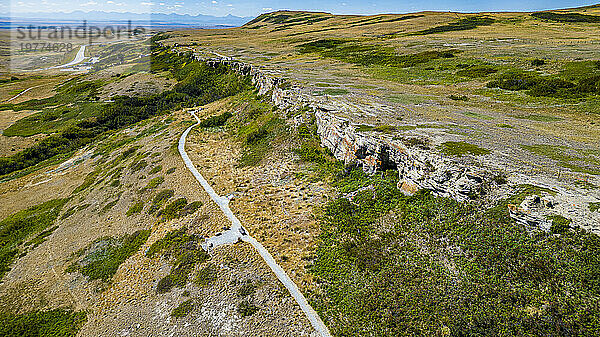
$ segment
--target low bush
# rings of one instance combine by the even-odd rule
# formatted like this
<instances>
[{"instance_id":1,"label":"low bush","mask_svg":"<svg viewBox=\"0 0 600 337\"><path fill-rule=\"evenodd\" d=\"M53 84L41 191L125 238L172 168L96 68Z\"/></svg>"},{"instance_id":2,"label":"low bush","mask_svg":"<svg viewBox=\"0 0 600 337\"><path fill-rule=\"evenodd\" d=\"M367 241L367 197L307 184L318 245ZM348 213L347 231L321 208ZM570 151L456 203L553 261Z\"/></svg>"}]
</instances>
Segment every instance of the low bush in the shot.
<instances>
[{"instance_id":1,"label":"low bush","mask_svg":"<svg viewBox=\"0 0 600 337\"><path fill-rule=\"evenodd\" d=\"M52 227L62 208L69 199L55 199L36 206L31 207L25 210L12 214L0 222L0 281L4 274L10 270L10 266L19 255L22 249L19 247L26 239L51 227L55 229L58 227ZM42 240L52 233L50 232L38 240Z\"/></svg>"},{"instance_id":2,"label":"low bush","mask_svg":"<svg viewBox=\"0 0 600 337\"><path fill-rule=\"evenodd\" d=\"M208 265L199 270L194 280L194 283L200 286L205 286L209 285L216 280L218 275L218 271L216 267L212 264L208 264Z\"/></svg>"},{"instance_id":3,"label":"low bush","mask_svg":"<svg viewBox=\"0 0 600 337\"><path fill-rule=\"evenodd\" d=\"M535 59L531 61L531 65L537 67L541 66L546 64L545 60L541 59Z\"/></svg>"},{"instance_id":4,"label":"low bush","mask_svg":"<svg viewBox=\"0 0 600 337\"><path fill-rule=\"evenodd\" d=\"M234 115L229 111L228 111L219 115L213 116L206 119L201 122L200 122L199 126L204 128L213 127L217 127L224 126L229 118L230 118Z\"/></svg>"},{"instance_id":5,"label":"low bush","mask_svg":"<svg viewBox=\"0 0 600 337\"><path fill-rule=\"evenodd\" d=\"M164 177L160 176L158 177L152 178L144 188L145 189L154 189L156 188L164 182Z\"/></svg>"},{"instance_id":6,"label":"low bush","mask_svg":"<svg viewBox=\"0 0 600 337\"><path fill-rule=\"evenodd\" d=\"M192 312L194 308L194 304L193 300L187 300L179 304L176 308L175 307L171 313L171 317L177 318L181 318L186 316L191 312Z\"/></svg>"},{"instance_id":7,"label":"low bush","mask_svg":"<svg viewBox=\"0 0 600 337\"><path fill-rule=\"evenodd\" d=\"M160 165L156 165L158 166L154 166L149 172L150 175L160 172L162 170L162 166Z\"/></svg>"},{"instance_id":8,"label":"low bush","mask_svg":"<svg viewBox=\"0 0 600 337\"><path fill-rule=\"evenodd\" d=\"M130 206L130 207L126 213L126 216L131 216L135 214L141 213L144 207L144 203L141 201L139 201Z\"/></svg>"},{"instance_id":9,"label":"low bush","mask_svg":"<svg viewBox=\"0 0 600 337\"><path fill-rule=\"evenodd\" d=\"M473 16L467 18L461 19L455 22L449 23L445 25L439 26L434 27L412 33L411 35L424 35L440 33L452 31L456 31L469 30L474 29L481 26L487 26L492 25L495 21L493 18L481 16Z\"/></svg>"},{"instance_id":10,"label":"low bush","mask_svg":"<svg viewBox=\"0 0 600 337\"><path fill-rule=\"evenodd\" d=\"M157 293L163 293L168 292L174 287L184 287L187 283L191 272L194 268L196 264L202 263L208 260L210 256L198 245L199 237L187 234L186 229L182 228L168 233L166 236L152 244L146 253L146 256L151 258L159 255L169 260L172 265L171 272L157 283Z\"/></svg>"},{"instance_id":11,"label":"low bush","mask_svg":"<svg viewBox=\"0 0 600 337\"><path fill-rule=\"evenodd\" d=\"M525 227L512 220L506 212L499 213L485 212L480 205L460 203L450 199L435 197L425 190L407 198L396 187L396 180L371 177L370 184L375 189L361 192L349 200L343 197L332 200L324 207L319 221L321 230L310 271L319 281L319 290L312 294L311 302L334 335L355 336L455 335L468 336L517 335L544 335L556 333L557 329L584 335L596 335L599 329L596 323L600 318L600 307L596 299L600 294L600 238L593 234L575 230L566 231L559 236Z\"/></svg>"},{"instance_id":12,"label":"low bush","mask_svg":"<svg viewBox=\"0 0 600 337\"><path fill-rule=\"evenodd\" d=\"M123 262L138 251L141 246L145 243L150 234L150 230L140 230L131 234L127 234L119 238L107 237L101 238L95 241L80 253L82 257L72 264L67 270L69 272L79 272L87 277L91 280L99 279L106 282L110 281L112 277Z\"/></svg>"},{"instance_id":13,"label":"low bush","mask_svg":"<svg viewBox=\"0 0 600 337\"><path fill-rule=\"evenodd\" d=\"M237 312L243 317L251 316L259 310L259 308L251 302L247 300L244 300L239 303L237 308Z\"/></svg>"},{"instance_id":14,"label":"low bush","mask_svg":"<svg viewBox=\"0 0 600 337\"><path fill-rule=\"evenodd\" d=\"M531 14L533 17L545 20L558 22L569 23L600 23L600 16L591 15L575 13L565 13L543 12L536 12Z\"/></svg>"},{"instance_id":15,"label":"low bush","mask_svg":"<svg viewBox=\"0 0 600 337\"><path fill-rule=\"evenodd\" d=\"M464 95L460 95L460 96L451 94L449 97L451 100L460 101L468 101L468 97Z\"/></svg>"},{"instance_id":16,"label":"low bush","mask_svg":"<svg viewBox=\"0 0 600 337\"><path fill-rule=\"evenodd\" d=\"M20 314L0 313L0 337L6 337L75 337L86 321L86 314L84 311L78 312L66 309L56 309L47 311L36 311Z\"/></svg>"},{"instance_id":17,"label":"low bush","mask_svg":"<svg viewBox=\"0 0 600 337\"><path fill-rule=\"evenodd\" d=\"M491 74L497 73L497 69L495 67L488 65L475 65L463 69L458 71L456 74L460 76L474 78L485 77Z\"/></svg>"},{"instance_id":18,"label":"low bush","mask_svg":"<svg viewBox=\"0 0 600 337\"><path fill-rule=\"evenodd\" d=\"M441 144L440 148L441 152L447 155L458 156L462 156L467 154L474 155L482 155L489 154L490 150L485 149L469 143L464 142L460 142L448 141L450 142L445 142Z\"/></svg>"},{"instance_id":19,"label":"low bush","mask_svg":"<svg viewBox=\"0 0 600 337\"><path fill-rule=\"evenodd\" d=\"M251 88L251 78L239 75L226 66L211 66L194 60L192 55L171 53L167 49L153 45L151 49L153 53L151 67L152 71L170 71L177 82L173 89L144 97L136 97L120 96L115 98L114 102L102 104L92 116L71 124L63 130L49 136L32 146L9 157L0 157L0 176L32 166L58 155L70 152L90 143L106 132L119 129L149 118L169 112L179 108L203 105L238 93ZM26 108L55 105L63 94L70 103L74 99L95 100L95 91L98 85L85 82L79 83L74 82L64 86L64 91L49 99L29 101L20 105ZM4 109L18 109L12 105L3 105Z\"/></svg>"}]
</instances>

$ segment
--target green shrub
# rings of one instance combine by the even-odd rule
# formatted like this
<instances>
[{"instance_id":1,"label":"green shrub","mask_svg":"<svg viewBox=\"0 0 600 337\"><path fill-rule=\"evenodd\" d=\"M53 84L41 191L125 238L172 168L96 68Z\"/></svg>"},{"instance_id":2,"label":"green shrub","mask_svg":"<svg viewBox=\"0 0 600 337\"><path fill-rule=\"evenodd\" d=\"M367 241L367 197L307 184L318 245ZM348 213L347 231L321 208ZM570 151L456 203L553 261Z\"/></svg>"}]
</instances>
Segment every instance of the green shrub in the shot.
<instances>
[{"instance_id":1,"label":"green shrub","mask_svg":"<svg viewBox=\"0 0 600 337\"><path fill-rule=\"evenodd\" d=\"M187 316L194 309L194 305L193 300L186 300L179 305L175 308L173 310L171 313L171 317L177 318L181 318Z\"/></svg>"},{"instance_id":2,"label":"green shrub","mask_svg":"<svg viewBox=\"0 0 600 337\"><path fill-rule=\"evenodd\" d=\"M449 97L451 100L460 101L468 101L468 97L464 95L460 95L460 96L451 94Z\"/></svg>"},{"instance_id":3,"label":"green shrub","mask_svg":"<svg viewBox=\"0 0 600 337\"><path fill-rule=\"evenodd\" d=\"M74 263L68 268L67 272L73 272L77 271L86 276L91 280L99 279L108 282L116 272L121 264L131 256L136 253L139 249L146 241L150 234L150 230L139 230L129 235L125 235L120 238L104 237L95 241L82 251L83 257Z\"/></svg>"},{"instance_id":4,"label":"green shrub","mask_svg":"<svg viewBox=\"0 0 600 337\"><path fill-rule=\"evenodd\" d=\"M474 16L462 19L455 22L449 23L445 25L439 26L434 27L412 33L411 35L425 35L453 31L471 30L481 26L488 26L494 23L495 21L493 18L481 16Z\"/></svg>"},{"instance_id":5,"label":"green shrub","mask_svg":"<svg viewBox=\"0 0 600 337\"><path fill-rule=\"evenodd\" d=\"M168 189L164 190L162 190L158 193L155 196L152 200L151 205L148 210L148 214L152 214L160 209L168 200L174 196L174 190Z\"/></svg>"},{"instance_id":6,"label":"green shrub","mask_svg":"<svg viewBox=\"0 0 600 337\"><path fill-rule=\"evenodd\" d=\"M130 207L126 213L126 216L129 216L140 213L143 209L144 207L144 203L141 201L139 201L130 206Z\"/></svg>"},{"instance_id":7,"label":"green shrub","mask_svg":"<svg viewBox=\"0 0 600 337\"><path fill-rule=\"evenodd\" d=\"M165 179L161 176L157 177L156 177L150 180L146 186L145 185L144 189L154 189L163 183Z\"/></svg>"},{"instance_id":8,"label":"green shrub","mask_svg":"<svg viewBox=\"0 0 600 337\"><path fill-rule=\"evenodd\" d=\"M593 203L595 202L589 204L589 208L591 212L595 212L599 210L600 210L600 202L597 202Z\"/></svg>"},{"instance_id":9,"label":"green shrub","mask_svg":"<svg viewBox=\"0 0 600 337\"><path fill-rule=\"evenodd\" d=\"M17 315L8 313L0 313L0 336L5 337L51 337L75 337L86 321L86 313L63 309L56 309L47 311L35 311Z\"/></svg>"},{"instance_id":10,"label":"green shrub","mask_svg":"<svg viewBox=\"0 0 600 337\"><path fill-rule=\"evenodd\" d=\"M162 170L162 166L160 165L153 167L149 172L150 175L160 172Z\"/></svg>"},{"instance_id":11,"label":"green shrub","mask_svg":"<svg viewBox=\"0 0 600 337\"><path fill-rule=\"evenodd\" d=\"M392 133L397 130L396 127L395 127L391 125L379 125L375 127L374 126L373 131L384 133Z\"/></svg>"},{"instance_id":12,"label":"green shrub","mask_svg":"<svg viewBox=\"0 0 600 337\"><path fill-rule=\"evenodd\" d=\"M193 214L204 204L200 201L194 201L194 202L187 204L179 213L179 217L187 216L188 215Z\"/></svg>"},{"instance_id":13,"label":"green shrub","mask_svg":"<svg viewBox=\"0 0 600 337\"><path fill-rule=\"evenodd\" d=\"M495 67L488 65L474 65L458 71L456 74L460 76L474 78L485 77L489 75L497 72L497 69Z\"/></svg>"},{"instance_id":14,"label":"green shrub","mask_svg":"<svg viewBox=\"0 0 600 337\"><path fill-rule=\"evenodd\" d=\"M216 280L218 275L218 271L216 267L212 264L208 264L208 265L199 270L194 280L194 283L200 286L206 286L210 284Z\"/></svg>"},{"instance_id":15,"label":"green shrub","mask_svg":"<svg viewBox=\"0 0 600 337\"><path fill-rule=\"evenodd\" d=\"M130 170L133 172L136 172L141 170L143 169L148 165L146 161L142 159L134 161L130 166Z\"/></svg>"},{"instance_id":16,"label":"green shrub","mask_svg":"<svg viewBox=\"0 0 600 337\"><path fill-rule=\"evenodd\" d=\"M184 287L187 283L190 274L196 264L205 262L210 256L203 249L198 246L199 237L192 235L188 235L185 228L184 228L167 233L166 236L152 244L146 253L146 256L152 258L159 255L168 259L173 266L169 274L159 281L157 285L157 293L163 293L170 291L172 287Z\"/></svg>"},{"instance_id":17,"label":"green shrub","mask_svg":"<svg viewBox=\"0 0 600 337\"><path fill-rule=\"evenodd\" d=\"M569 230L570 226L571 220L564 217L560 215L554 215L549 217L550 220L552 220L551 231L554 234L563 234Z\"/></svg>"},{"instance_id":18,"label":"green shrub","mask_svg":"<svg viewBox=\"0 0 600 337\"><path fill-rule=\"evenodd\" d=\"M204 128L213 127L220 127L225 125L228 119L232 117L234 115L229 111L227 111L223 113L222 114L210 117L200 122L199 126Z\"/></svg>"},{"instance_id":19,"label":"green shrub","mask_svg":"<svg viewBox=\"0 0 600 337\"><path fill-rule=\"evenodd\" d=\"M600 23L600 16L589 15L576 13L565 13L543 12L536 12L531 14L533 17L545 20L567 23L575 23L579 22L586 23Z\"/></svg>"},{"instance_id":20,"label":"green shrub","mask_svg":"<svg viewBox=\"0 0 600 337\"><path fill-rule=\"evenodd\" d=\"M119 201L120 199L118 198L114 200L109 202L104 206L102 208L100 211L101 214L103 214L107 212L113 208Z\"/></svg>"},{"instance_id":21,"label":"green shrub","mask_svg":"<svg viewBox=\"0 0 600 337\"><path fill-rule=\"evenodd\" d=\"M257 312L259 309L257 306L247 300L243 300L238 304L237 311L242 317L245 317L250 316Z\"/></svg>"},{"instance_id":22,"label":"green shrub","mask_svg":"<svg viewBox=\"0 0 600 337\"><path fill-rule=\"evenodd\" d=\"M345 62L366 66L375 65L404 68L409 67L428 62L433 59L444 58L453 58L458 51L456 50L434 51L426 51L412 54L398 55L394 48L380 45L364 45L348 40L341 40L325 39L302 44L297 47L300 53L320 53L322 57L333 58Z\"/></svg>"},{"instance_id":23,"label":"green shrub","mask_svg":"<svg viewBox=\"0 0 600 337\"><path fill-rule=\"evenodd\" d=\"M165 189L156 194L152 201L153 206L154 205L161 205L174 196L174 190L169 189Z\"/></svg>"},{"instance_id":24,"label":"green shrub","mask_svg":"<svg viewBox=\"0 0 600 337\"><path fill-rule=\"evenodd\" d=\"M166 171L166 174L171 174L175 172L176 168L174 167L170 168Z\"/></svg>"},{"instance_id":25,"label":"green shrub","mask_svg":"<svg viewBox=\"0 0 600 337\"><path fill-rule=\"evenodd\" d=\"M168 220L178 218L185 207L186 207L187 203L187 199L185 198L179 198L167 205L164 209L160 211L158 215L163 217Z\"/></svg>"},{"instance_id":26,"label":"green shrub","mask_svg":"<svg viewBox=\"0 0 600 337\"><path fill-rule=\"evenodd\" d=\"M0 222L0 281L5 273L10 270L10 266L19 255L21 250L20 246L24 240L33 235L48 229L53 225L63 206L67 203L69 199L56 199L31 207L25 210L12 214ZM51 234L51 230L37 240L42 240ZM55 229L58 227L51 227Z\"/></svg>"},{"instance_id":27,"label":"green shrub","mask_svg":"<svg viewBox=\"0 0 600 337\"><path fill-rule=\"evenodd\" d=\"M242 297L246 297L253 294L258 287L259 286L251 281L248 281L240 287L237 292L238 296Z\"/></svg>"},{"instance_id":28,"label":"green shrub","mask_svg":"<svg viewBox=\"0 0 600 337\"><path fill-rule=\"evenodd\" d=\"M449 141L441 144L441 149L440 147L441 152L447 155L458 156L462 156L467 154L474 155L482 155L489 154L491 150L484 149L472 144L464 142L459 142Z\"/></svg>"},{"instance_id":29,"label":"green shrub","mask_svg":"<svg viewBox=\"0 0 600 337\"><path fill-rule=\"evenodd\" d=\"M91 186L92 185L93 185L97 177L100 173L102 171L98 170L89 173L84 180L84 182L75 189L71 194L75 194L85 190Z\"/></svg>"}]
</instances>

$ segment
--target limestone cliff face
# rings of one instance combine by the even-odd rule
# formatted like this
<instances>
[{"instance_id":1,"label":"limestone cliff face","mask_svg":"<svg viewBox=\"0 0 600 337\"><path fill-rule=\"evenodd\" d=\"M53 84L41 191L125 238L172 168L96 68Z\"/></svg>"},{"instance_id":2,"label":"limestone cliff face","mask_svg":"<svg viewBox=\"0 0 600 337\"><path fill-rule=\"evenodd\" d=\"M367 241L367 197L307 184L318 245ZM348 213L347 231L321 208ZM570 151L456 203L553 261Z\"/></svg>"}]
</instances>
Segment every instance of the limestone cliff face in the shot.
<instances>
[{"instance_id":1,"label":"limestone cliff face","mask_svg":"<svg viewBox=\"0 0 600 337\"><path fill-rule=\"evenodd\" d=\"M460 201L465 201L475 196L484 194L497 186L494 180L495 174L488 169L472 164L466 164L454 158L442 156L438 151L412 145L378 132L358 131L358 126L339 116L338 107L323 103L293 87L275 74L268 74L251 65L227 58L217 59L200 59L209 64L227 64L241 74L251 76L253 83L262 95L270 95L274 105L283 110L297 110L309 107L314 115L322 145L330 150L337 159L349 165L359 165L366 173L373 173L379 170L396 169L399 175L398 187L408 194L413 193L420 189L428 189L438 196L447 197ZM553 208L550 213L527 208L522 205L510 205L509 214L518 222L532 228L550 230L551 222L548 218L548 214L560 214L572 219L572 226L586 229L600 234L599 215L588 211L586 205L575 206L570 193L566 192L555 198L557 207Z\"/></svg>"},{"instance_id":2,"label":"limestone cliff face","mask_svg":"<svg viewBox=\"0 0 600 337\"><path fill-rule=\"evenodd\" d=\"M273 104L284 110L295 109L306 106L312 107L316 119L317 129L322 145L330 150L337 159L349 165L360 165L366 173L373 173L379 170L394 169L398 171L400 181L398 187L408 194L413 193L420 189L428 189L438 196L449 197L459 201L464 201L485 190L485 186L491 181L492 174L486 170L469 167L443 157L431 150L408 146L399 140L394 140L375 132L359 132L356 125L352 125L349 121L335 115L330 106L325 106L305 95L301 95L293 88L286 88L282 79L266 74L251 65L225 58L205 60L209 65L227 64L241 74L251 76L254 84L262 95L270 94Z\"/></svg>"}]
</instances>

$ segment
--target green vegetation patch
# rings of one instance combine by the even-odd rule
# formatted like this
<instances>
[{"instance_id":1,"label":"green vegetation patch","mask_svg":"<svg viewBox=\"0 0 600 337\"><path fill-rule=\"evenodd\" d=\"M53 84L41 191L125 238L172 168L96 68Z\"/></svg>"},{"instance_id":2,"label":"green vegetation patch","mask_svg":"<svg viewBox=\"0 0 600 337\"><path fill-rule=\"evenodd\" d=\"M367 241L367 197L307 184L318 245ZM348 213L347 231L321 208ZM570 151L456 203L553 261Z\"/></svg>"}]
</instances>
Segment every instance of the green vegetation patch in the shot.
<instances>
[{"instance_id":1,"label":"green vegetation patch","mask_svg":"<svg viewBox=\"0 0 600 337\"><path fill-rule=\"evenodd\" d=\"M498 71L496 67L489 65L472 65L460 70L455 74L466 77L474 78L485 77Z\"/></svg>"},{"instance_id":2,"label":"green vegetation patch","mask_svg":"<svg viewBox=\"0 0 600 337\"><path fill-rule=\"evenodd\" d=\"M100 105L92 117L68 124L68 126L38 142L34 145L9 157L0 157L0 176L33 166L55 156L74 151L90 143L107 132L117 130L154 116L165 114L180 108L202 105L236 94L252 87L249 76L240 76L228 67L223 65L214 67L194 60L193 55L170 53L167 49L153 45L151 71L156 72L169 71L178 82L173 89L144 97L118 96L113 102ZM95 99L89 84L82 88L77 84L65 87L65 93L89 103ZM23 103L29 104L28 109L50 104L46 101L39 102L35 100ZM5 109L15 109L13 105L1 107ZM62 92L50 99L56 100Z\"/></svg>"},{"instance_id":3,"label":"green vegetation patch","mask_svg":"<svg viewBox=\"0 0 600 337\"><path fill-rule=\"evenodd\" d=\"M126 213L126 216L131 216L135 214L141 213L144 207L144 203L141 201L137 202L136 202L130 206L130 207Z\"/></svg>"},{"instance_id":4,"label":"green vegetation patch","mask_svg":"<svg viewBox=\"0 0 600 337\"><path fill-rule=\"evenodd\" d=\"M217 279L218 275L218 269L213 264L209 264L199 270L193 282L199 286L206 286L211 284Z\"/></svg>"},{"instance_id":5,"label":"green vegetation patch","mask_svg":"<svg viewBox=\"0 0 600 337\"><path fill-rule=\"evenodd\" d=\"M62 208L69 199L55 199L10 215L0 222L0 280L10 270L10 266L25 248L21 246L26 239L37 233L48 230L46 233L34 240L38 240L29 245L36 246L54 231L58 227L52 227Z\"/></svg>"},{"instance_id":6,"label":"green vegetation patch","mask_svg":"<svg viewBox=\"0 0 600 337\"><path fill-rule=\"evenodd\" d=\"M481 26L489 26L493 24L495 20L489 17L481 16L474 16L466 18L454 22L443 25L430 28L412 33L410 35L424 35L440 33L452 31L456 31L469 30L474 29Z\"/></svg>"},{"instance_id":7,"label":"green vegetation patch","mask_svg":"<svg viewBox=\"0 0 600 337\"><path fill-rule=\"evenodd\" d=\"M200 122L199 126L204 128L215 127L220 127L225 125L228 119L232 117L234 115L229 111L227 111L219 115L213 116L212 116Z\"/></svg>"},{"instance_id":8,"label":"green vegetation patch","mask_svg":"<svg viewBox=\"0 0 600 337\"><path fill-rule=\"evenodd\" d=\"M340 88L327 88L313 92L313 95L321 96L324 95L337 96L341 95L345 95L349 93L350 92L346 89Z\"/></svg>"},{"instance_id":9,"label":"green vegetation patch","mask_svg":"<svg viewBox=\"0 0 600 337\"><path fill-rule=\"evenodd\" d=\"M170 273L159 281L156 289L158 293L165 293L169 291L174 287L183 287L187 284L190 274L197 263L203 263L211 257L199 246L200 237L193 234L187 234L187 229L183 228L167 233L166 236L152 244L146 253L146 257L153 258L159 256L165 258L171 263L172 267Z\"/></svg>"},{"instance_id":10,"label":"green vegetation patch","mask_svg":"<svg viewBox=\"0 0 600 337\"><path fill-rule=\"evenodd\" d=\"M600 202L594 202L589 204L589 209L591 212L595 212L599 210L600 210Z\"/></svg>"},{"instance_id":11,"label":"green vegetation patch","mask_svg":"<svg viewBox=\"0 0 600 337\"><path fill-rule=\"evenodd\" d=\"M575 13L565 13L543 12L536 12L531 14L533 17L545 20L557 22L568 23L600 23L600 16L591 15Z\"/></svg>"},{"instance_id":12,"label":"green vegetation patch","mask_svg":"<svg viewBox=\"0 0 600 337\"><path fill-rule=\"evenodd\" d=\"M440 149L441 152L447 155L457 156L461 156L469 154L472 155L483 155L488 154L492 151L482 148L481 148L476 145L464 142L459 141L459 142L452 141L448 141L441 144Z\"/></svg>"},{"instance_id":13,"label":"green vegetation patch","mask_svg":"<svg viewBox=\"0 0 600 337\"><path fill-rule=\"evenodd\" d=\"M596 235L578 231L568 231L558 236L540 231L532 232L507 216L496 216L483 211L481 206L461 203L422 191L408 198L396 188L397 179L390 178L369 180L374 189L360 192L350 200L340 197L327 203L319 220L321 230L310 271L319 281L320 288L310 296L311 302L333 334L346 336L465 335L473 336L551 334L559 327L585 335L596 335L598 328L600 313L597 299L600 292L600 239Z\"/></svg>"},{"instance_id":14,"label":"green vegetation patch","mask_svg":"<svg viewBox=\"0 0 600 337\"><path fill-rule=\"evenodd\" d=\"M148 214L152 214L161 208L168 200L174 196L174 190L170 189L164 189L166 190L162 190L155 195L151 202L151 205L148 210Z\"/></svg>"},{"instance_id":15,"label":"green vegetation patch","mask_svg":"<svg viewBox=\"0 0 600 337\"><path fill-rule=\"evenodd\" d=\"M149 172L150 175L155 174L161 171L162 170L162 166L160 165L156 165L158 166L154 166Z\"/></svg>"},{"instance_id":16,"label":"green vegetation patch","mask_svg":"<svg viewBox=\"0 0 600 337\"><path fill-rule=\"evenodd\" d=\"M455 50L436 51L435 50L403 55L398 55L394 48L380 45L367 45L347 40L324 39L306 43L298 46L298 50L301 54L310 53L318 53L324 57L337 59L344 62L366 66L377 65L381 66L402 68L407 67L411 67L421 63L426 63L433 59L454 57L459 51Z\"/></svg>"},{"instance_id":17,"label":"green vegetation patch","mask_svg":"<svg viewBox=\"0 0 600 337\"><path fill-rule=\"evenodd\" d=\"M86 321L86 312L78 312L66 309L55 309L47 311L35 311L23 314L0 313L0 336L5 337L75 337Z\"/></svg>"},{"instance_id":18,"label":"green vegetation patch","mask_svg":"<svg viewBox=\"0 0 600 337\"><path fill-rule=\"evenodd\" d=\"M247 300L243 300L238 304L237 311L242 317L245 317L250 316L257 312L259 309L256 305L251 302Z\"/></svg>"},{"instance_id":19,"label":"green vegetation patch","mask_svg":"<svg viewBox=\"0 0 600 337\"><path fill-rule=\"evenodd\" d=\"M591 74L581 75L575 78L571 76L562 77L557 75L547 75L543 76L533 72L513 71L515 70L499 74L496 79L485 84L489 88L498 88L513 91L525 91L528 95L536 97L550 97L568 99L582 98L591 95L600 95L600 74Z\"/></svg>"},{"instance_id":20,"label":"green vegetation patch","mask_svg":"<svg viewBox=\"0 0 600 337\"><path fill-rule=\"evenodd\" d=\"M548 219L552 220L551 231L554 234L565 234L570 228L570 224L572 221L560 215L553 215L548 218Z\"/></svg>"},{"instance_id":21,"label":"green vegetation patch","mask_svg":"<svg viewBox=\"0 0 600 337\"><path fill-rule=\"evenodd\" d=\"M494 118L494 117L487 115L475 112L469 111L465 111L460 113L466 116L478 119L489 120L493 120Z\"/></svg>"},{"instance_id":22,"label":"green vegetation patch","mask_svg":"<svg viewBox=\"0 0 600 337\"><path fill-rule=\"evenodd\" d=\"M194 301L190 299L183 302L175 308L173 309L171 313L171 317L177 318L181 318L186 316L191 312L192 312L195 306Z\"/></svg>"},{"instance_id":23,"label":"green vegetation patch","mask_svg":"<svg viewBox=\"0 0 600 337\"><path fill-rule=\"evenodd\" d=\"M164 182L164 177L160 176L158 177L152 178L144 188L145 189L154 189L156 188Z\"/></svg>"},{"instance_id":24,"label":"green vegetation patch","mask_svg":"<svg viewBox=\"0 0 600 337\"><path fill-rule=\"evenodd\" d=\"M271 103L269 97L259 97L256 92L245 92L235 97L231 104L234 105L241 105L241 109L229 120L228 125L232 134L242 143L242 151L241 156L238 160L239 166L253 166L257 165L267 156L271 153L276 146L286 139L289 131L284 120L275 112L276 108Z\"/></svg>"},{"instance_id":25,"label":"green vegetation patch","mask_svg":"<svg viewBox=\"0 0 600 337\"><path fill-rule=\"evenodd\" d=\"M67 268L67 272L79 272L87 277L91 280L99 279L106 282L110 281L112 277L123 262L138 251L141 246L145 243L150 234L150 230L140 230L131 234L127 234L119 238L109 237L103 237L93 242L87 247L77 252L78 260Z\"/></svg>"},{"instance_id":26,"label":"green vegetation patch","mask_svg":"<svg viewBox=\"0 0 600 337\"><path fill-rule=\"evenodd\" d=\"M567 168L575 172L579 172L596 175L600 174L600 162L594 154L595 153L589 151L570 148L563 146L540 144L534 145L521 145L522 148L536 154L547 157L558 162L561 167Z\"/></svg>"}]
</instances>

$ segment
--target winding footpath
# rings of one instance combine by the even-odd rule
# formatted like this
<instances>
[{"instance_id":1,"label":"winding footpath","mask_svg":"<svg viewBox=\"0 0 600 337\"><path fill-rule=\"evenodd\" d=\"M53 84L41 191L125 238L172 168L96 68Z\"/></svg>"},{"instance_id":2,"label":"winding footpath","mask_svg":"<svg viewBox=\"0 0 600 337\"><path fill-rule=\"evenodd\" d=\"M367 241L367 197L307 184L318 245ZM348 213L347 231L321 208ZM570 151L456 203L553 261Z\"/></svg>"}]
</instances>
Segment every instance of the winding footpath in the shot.
<instances>
[{"instance_id":1,"label":"winding footpath","mask_svg":"<svg viewBox=\"0 0 600 337\"><path fill-rule=\"evenodd\" d=\"M330 337L331 335L328 329L315 311L307 301L296 285L287 274L276 262L272 256L262 244L248 234L230 208L229 205L230 198L219 196L196 168L185 151L185 145L186 139L190 131L201 122L193 110L189 113L196 119L197 123L187 128L179 139L178 148L180 154L187 167L203 188L231 222L231 228L217 235L207 239L203 246L205 249L209 250L217 246L225 244L231 244L241 240L250 244L253 246L296 301L309 320L316 331L323 337Z\"/></svg>"},{"instance_id":2,"label":"winding footpath","mask_svg":"<svg viewBox=\"0 0 600 337\"><path fill-rule=\"evenodd\" d=\"M31 87L22 91L15 96L3 102L4 103L10 102L11 101L19 97L32 89L43 86L44 84L40 85L39 85L32 87Z\"/></svg>"}]
</instances>

